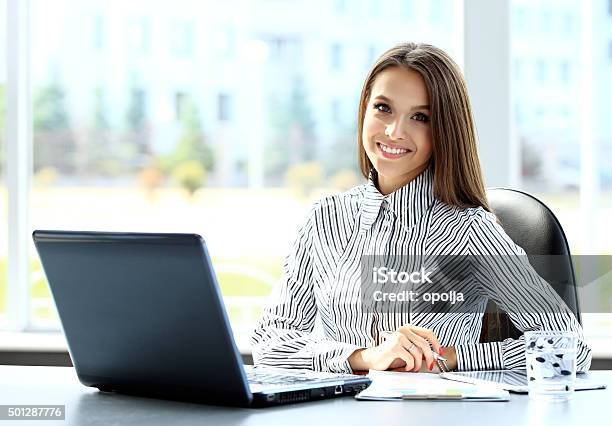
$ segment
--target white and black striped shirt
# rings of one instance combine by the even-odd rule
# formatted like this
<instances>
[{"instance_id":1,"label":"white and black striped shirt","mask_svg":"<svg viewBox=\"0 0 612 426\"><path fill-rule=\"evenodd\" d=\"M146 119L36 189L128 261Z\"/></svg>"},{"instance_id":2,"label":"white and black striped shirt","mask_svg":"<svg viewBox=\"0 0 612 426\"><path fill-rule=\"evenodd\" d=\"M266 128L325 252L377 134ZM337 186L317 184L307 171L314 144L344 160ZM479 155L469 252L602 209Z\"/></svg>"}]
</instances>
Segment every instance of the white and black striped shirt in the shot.
<instances>
[{"instance_id":1,"label":"white and black striped shirt","mask_svg":"<svg viewBox=\"0 0 612 426\"><path fill-rule=\"evenodd\" d=\"M526 259L524 250L512 241L497 222L495 216L481 207L461 209L441 202L433 196L433 171L429 168L405 186L385 196L378 191L371 175L368 182L341 194L323 198L314 204L305 222L300 228L292 249L285 261L282 278L253 333L252 344L254 363L260 365L344 373L353 372L347 359L357 349L375 346L382 341L381 332L395 330L406 323L433 330L442 345L456 347L458 370L477 370L525 368L524 337L496 342L479 343L484 309L488 299L494 300L509 316L519 330L535 329L575 331L580 336L577 357L578 371L588 371L591 361L591 350L584 340L581 326L553 289L526 263L524 270L503 269L504 280L488 280L481 275L470 281L461 289L477 308L474 312L433 313L412 309L386 313L364 312L360 302L360 265L363 255L406 255L423 254L520 255ZM517 294L511 283L527 281L533 290L530 302L542 307L539 313L521 313L521 294ZM552 299L565 308L562 312L551 312L546 307Z\"/></svg>"}]
</instances>

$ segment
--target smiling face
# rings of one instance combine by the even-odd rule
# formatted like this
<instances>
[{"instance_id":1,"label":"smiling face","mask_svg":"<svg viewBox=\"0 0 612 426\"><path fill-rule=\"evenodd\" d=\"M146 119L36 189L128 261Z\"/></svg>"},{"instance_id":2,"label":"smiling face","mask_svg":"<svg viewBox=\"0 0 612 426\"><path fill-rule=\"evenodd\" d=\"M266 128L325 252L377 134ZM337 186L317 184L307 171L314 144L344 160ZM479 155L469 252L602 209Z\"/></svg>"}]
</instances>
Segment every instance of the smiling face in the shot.
<instances>
[{"instance_id":1,"label":"smiling face","mask_svg":"<svg viewBox=\"0 0 612 426\"><path fill-rule=\"evenodd\" d=\"M378 174L378 185L380 192L386 195L405 185L426 169L432 154L432 142L428 91L422 76L418 72L401 67L393 66L382 71L374 80L364 116L362 138L364 150Z\"/></svg>"}]
</instances>

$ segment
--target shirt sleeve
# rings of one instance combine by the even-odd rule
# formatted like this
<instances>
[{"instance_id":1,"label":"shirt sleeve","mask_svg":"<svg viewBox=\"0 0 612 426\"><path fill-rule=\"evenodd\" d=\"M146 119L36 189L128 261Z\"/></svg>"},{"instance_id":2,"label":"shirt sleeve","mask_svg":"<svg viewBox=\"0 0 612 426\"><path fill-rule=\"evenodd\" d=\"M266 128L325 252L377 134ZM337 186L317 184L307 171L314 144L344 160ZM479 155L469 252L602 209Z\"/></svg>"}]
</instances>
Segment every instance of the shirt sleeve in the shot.
<instances>
[{"instance_id":1,"label":"shirt sleeve","mask_svg":"<svg viewBox=\"0 0 612 426\"><path fill-rule=\"evenodd\" d=\"M557 293L531 266L524 250L513 242L496 220L493 214L480 209L472 222L470 233L470 252L478 258L477 262L478 266L473 269L474 284L489 298L495 301L502 310L506 312L517 329L523 332L527 330L547 330L570 331L577 333L579 339L577 349L577 372L586 372L590 367L592 355L590 346L585 341L582 328L575 316ZM456 347L458 370L525 369L524 335L518 339L506 339L500 342L461 344Z\"/></svg>"},{"instance_id":2,"label":"shirt sleeve","mask_svg":"<svg viewBox=\"0 0 612 426\"><path fill-rule=\"evenodd\" d=\"M308 369L319 371L341 373L352 373L348 358L359 346L333 340L313 332L317 310L313 286L313 273L312 240L314 225L314 218L318 203L314 204L306 221L300 228L291 250L284 263L281 280L273 292L261 318L256 326L251 339L254 364L274 367Z\"/></svg>"}]
</instances>

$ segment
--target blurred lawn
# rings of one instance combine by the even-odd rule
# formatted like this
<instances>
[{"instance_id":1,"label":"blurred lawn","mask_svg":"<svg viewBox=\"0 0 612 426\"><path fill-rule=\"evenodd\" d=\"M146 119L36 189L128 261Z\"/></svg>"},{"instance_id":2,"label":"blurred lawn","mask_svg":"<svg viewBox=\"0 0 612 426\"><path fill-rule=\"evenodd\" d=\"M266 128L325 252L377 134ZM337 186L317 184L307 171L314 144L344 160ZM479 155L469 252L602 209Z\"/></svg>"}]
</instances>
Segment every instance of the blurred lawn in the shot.
<instances>
[{"instance_id":1,"label":"blurred lawn","mask_svg":"<svg viewBox=\"0 0 612 426\"><path fill-rule=\"evenodd\" d=\"M182 192L171 189L158 189L155 199L148 199L141 190L132 188L67 188L39 188L33 195L33 209L48 227L67 222L78 228L86 229L92 223L104 223L111 227L135 229L147 228L155 229L176 213L177 206L184 206L180 222L171 225L206 235L208 245L222 257L214 257L213 261L223 295L229 297L243 296L250 297L267 296L270 292L273 284L280 276L283 262L278 248L284 247L310 202L324 194L312 193L311 199L295 200L286 189L269 189L258 191L243 189L209 189L198 191L194 197L186 200ZM533 192L554 210L566 231L572 250L576 255L581 236L578 192L544 193ZM48 300L50 295L38 258L34 257L30 262L31 280L31 296L33 301ZM612 213L612 191L601 193L598 212L593 214L594 224L605 224ZM595 246L598 253L612 255L612 234L607 226L602 225L598 234L599 244ZM0 258L0 314L6 312L7 280L7 258ZM44 303L33 303L33 317L42 319L51 318L54 314L53 307ZM130 213L129 218L119 213L109 216L105 207L111 202ZM75 199L82 201L67 213L63 207ZM230 316L237 315L245 307L230 306ZM0 208L0 223L6 222L6 212ZM244 206L249 206L248 213L250 220L244 220L245 214ZM232 224L224 227L210 225L221 222ZM600 295L607 300L611 298L610 291ZM5 199L4 188L0 188L0 199ZM241 239L247 231L250 239Z\"/></svg>"},{"instance_id":2,"label":"blurred lawn","mask_svg":"<svg viewBox=\"0 0 612 426\"><path fill-rule=\"evenodd\" d=\"M226 272L219 272L217 275L223 296L243 296L258 297L267 296L272 289L270 284L254 277L236 273ZM213 258L213 265L220 264L239 265L243 267L249 267L277 279L281 273L283 259L262 259L248 258L226 259ZM47 283L39 260L35 258L30 261L30 273L33 278L30 295L34 299L46 299L51 297ZM7 259L3 257L0 261L0 313L6 312L7 282ZM49 319L54 313L53 309L41 306L35 309L34 316L40 320ZM238 315L237 308L232 308L230 315Z\"/></svg>"}]
</instances>

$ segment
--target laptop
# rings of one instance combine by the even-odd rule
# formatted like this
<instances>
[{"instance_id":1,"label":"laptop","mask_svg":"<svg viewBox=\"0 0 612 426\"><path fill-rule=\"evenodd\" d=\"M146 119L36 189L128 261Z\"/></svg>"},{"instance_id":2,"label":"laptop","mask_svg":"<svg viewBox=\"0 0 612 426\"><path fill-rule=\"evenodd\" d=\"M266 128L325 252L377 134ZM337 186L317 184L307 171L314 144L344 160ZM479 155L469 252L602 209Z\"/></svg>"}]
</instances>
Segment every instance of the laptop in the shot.
<instances>
[{"instance_id":1,"label":"laptop","mask_svg":"<svg viewBox=\"0 0 612 426\"><path fill-rule=\"evenodd\" d=\"M482 371L460 372L449 372L439 373L442 378L455 381L480 385L494 385L505 390L515 393L528 393L528 383L526 370L522 369L516 370L498 370ZM594 381L588 378L588 373L576 375L575 390L579 391L583 390L602 389L606 389L606 384Z\"/></svg>"},{"instance_id":2,"label":"laptop","mask_svg":"<svg viewBox=\"0 0 612 426\"><path fill-rule=\"evenodd\" d=\"M35 230L33 239L42 263L68 344L69 352L79 380L85 385L107 392L114 392L223 405L246 406L266 406L356 394L370 384L370 380L363 376L313 372L309 370L295 370L244 366L235 342L209 255L203 239L197 234L86 232Z\"/></svg>"}]
</instances>

